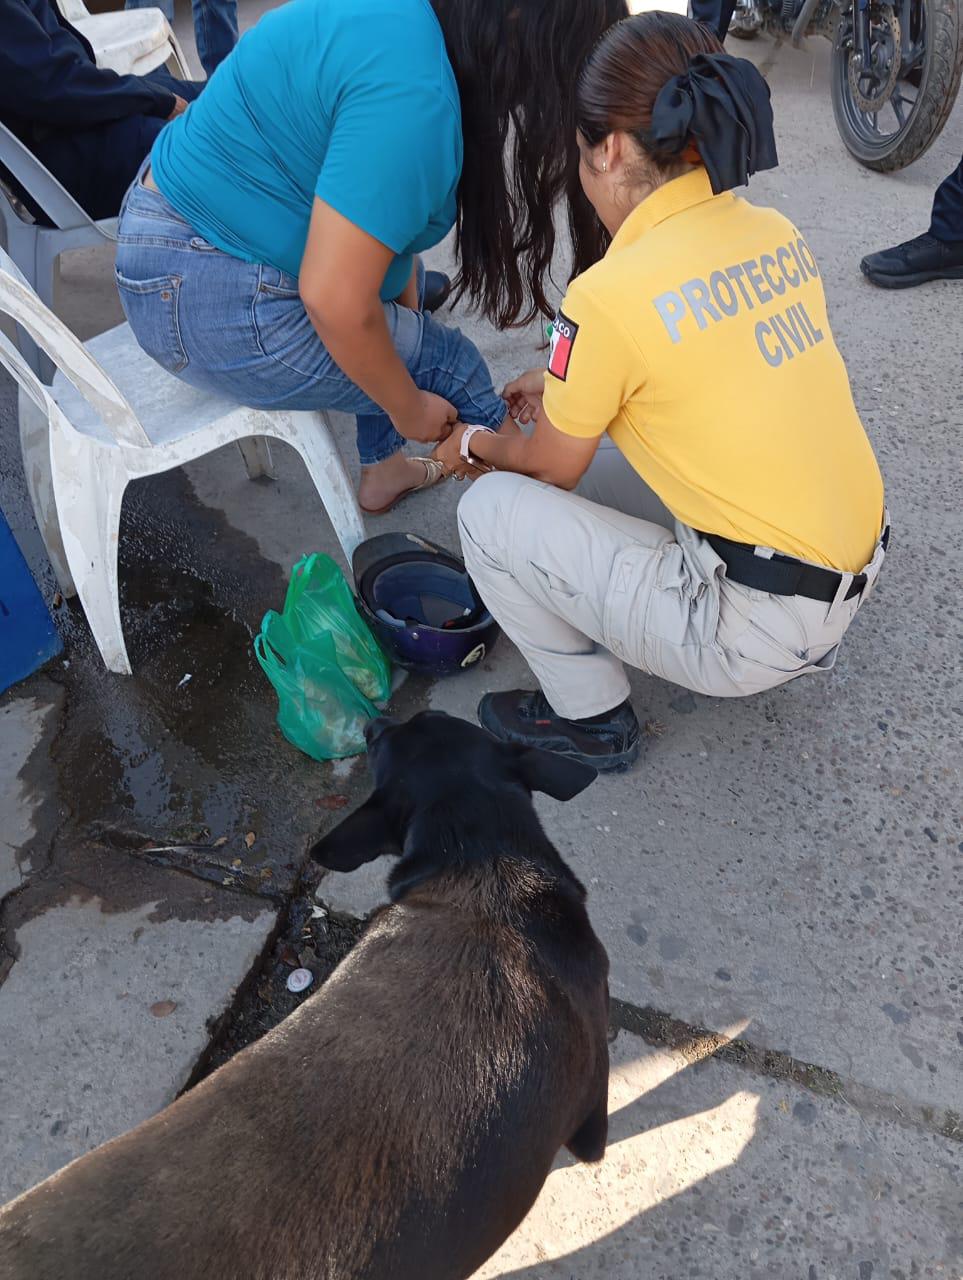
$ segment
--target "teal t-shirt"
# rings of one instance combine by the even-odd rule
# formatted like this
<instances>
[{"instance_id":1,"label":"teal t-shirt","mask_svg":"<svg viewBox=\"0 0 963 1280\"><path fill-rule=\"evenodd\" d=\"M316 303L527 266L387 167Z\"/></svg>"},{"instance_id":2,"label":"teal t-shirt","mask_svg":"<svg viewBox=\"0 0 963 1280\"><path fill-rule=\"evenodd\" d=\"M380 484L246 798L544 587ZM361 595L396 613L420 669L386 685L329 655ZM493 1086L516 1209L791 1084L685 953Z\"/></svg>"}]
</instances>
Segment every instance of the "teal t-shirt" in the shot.
<instances>
[{"instance_id":1,"label":"teal t-shirt","mask_svg":"<svg viewBox=\"0 0 963 1280\"><path fill-rule=\"evenodd\" d=\"M396 253L382 287L383 299L397 298L411 275L411 255L437 244L453 226L463 151L459 95L437 19L427 0L291 0L260 18L216 72L200 97L158 136L151 154L152 173L159 190L200 235L218 248L245 261L269 264L298 276L315 195Z\"/></svg>"}]
</instances>

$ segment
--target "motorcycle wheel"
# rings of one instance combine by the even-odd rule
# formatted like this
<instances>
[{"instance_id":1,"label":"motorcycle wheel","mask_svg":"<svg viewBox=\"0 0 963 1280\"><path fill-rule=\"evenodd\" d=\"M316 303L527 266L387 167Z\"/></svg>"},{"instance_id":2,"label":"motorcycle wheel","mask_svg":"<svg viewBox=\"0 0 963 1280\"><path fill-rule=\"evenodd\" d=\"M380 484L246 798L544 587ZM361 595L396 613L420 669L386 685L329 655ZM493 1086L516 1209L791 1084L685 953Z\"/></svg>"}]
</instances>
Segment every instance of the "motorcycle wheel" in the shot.
<instances>
[{"instance_id":1,"label":"motorcycle wheel","mask_svg":"<svg viewBox=\"0 0 963 1280\"><path fill-rule=\"evenodd\" d=\"M853 62L853 6L850 2L840 14L833 43L831 78L832 103L837 127L846 148L864 167L883 172L897 171L919 158L939 135L955 103L963 67L959 0L913 0L911 30L902 33L893 5L871 0L871 70L860 77ZM892 65L905 48L916 52L909 66L894 74Z\"/></svg>"}]
</instances>

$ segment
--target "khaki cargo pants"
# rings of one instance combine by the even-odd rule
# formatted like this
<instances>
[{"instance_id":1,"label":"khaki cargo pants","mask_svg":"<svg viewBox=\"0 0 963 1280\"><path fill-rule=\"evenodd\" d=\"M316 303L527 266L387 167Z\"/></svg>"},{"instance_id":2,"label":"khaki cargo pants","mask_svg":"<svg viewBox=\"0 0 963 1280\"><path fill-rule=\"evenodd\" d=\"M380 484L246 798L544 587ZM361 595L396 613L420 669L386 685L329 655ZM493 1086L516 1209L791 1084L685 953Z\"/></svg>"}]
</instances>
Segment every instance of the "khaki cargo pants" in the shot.
<instances>
[{"instance_id":1,"label":"khaki cargo pants","mask_svg":"<svg viewBox=\"0 0 963 1280\"><path fill-rule=\"evenodd\" d=\"M603 713L625 700L630 690L623 663L707 696L726 697L758 693L807 673L831 670L843 635L874 586L885 554L880 543L866 568L867 584L859 595L844 600L852 575L845 574L837 597L830 605L805 598L772 595L728 581L721 558L696 531L676 521L606 436L577 493L570 493L513 473L494 473L478 479L459 504L458 519L465 564L488 608L528 662L554 711L565 718L583 718Z\"/></svg>"}]
</instances>

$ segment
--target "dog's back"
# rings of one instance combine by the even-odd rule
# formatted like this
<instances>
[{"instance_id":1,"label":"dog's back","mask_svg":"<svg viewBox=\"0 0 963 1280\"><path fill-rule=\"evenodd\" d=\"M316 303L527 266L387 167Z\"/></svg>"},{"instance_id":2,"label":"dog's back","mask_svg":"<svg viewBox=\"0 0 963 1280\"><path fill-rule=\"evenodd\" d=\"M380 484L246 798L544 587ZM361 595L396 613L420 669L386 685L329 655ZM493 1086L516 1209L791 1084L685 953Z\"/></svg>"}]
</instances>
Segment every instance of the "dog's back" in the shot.
<instances>
[{"instance_id":1,"label":"dog's back","mask_svg":"<svg viewBox=\"0 0 963 1280\"><path fill-rule=\"evenodd\" d=\"M524 864L507 861L462 877L428 883L379 915L358 947L320 992L277 1028L159 1116L68 1167L0 1212L1 1280L186 1280L197 1275L209 1280L359 1280L424 1280L468 1276L512 1232L534 1201L558 1149L571 1139L606 1087L606 959L580 906Z\"/></svg>"},{"instance_id":2,"label":"dog's back","mask_svg":"<svg viewBox=\"0 0 963 1280\"><path fill-rule=\"evenodd\" d=\"M312 851L325 865L356 866L387 849L400 859L388 881L394 904L377 915L358 946L320 991L282 1024L158 1116L84 1157L0 1211L0 1280L463 1280L497 1248L529 1210L561 1145L583 1159L600 1159L605 1147L607 1087L607 958L588 921L582 888L545 836L530 803L533 788L566 800L589 784L593 771L543 753L507 748L476 727L429 712L400 727L377 721L368 746L378 786L370 799Z\"/></svg>"}]
</instances>

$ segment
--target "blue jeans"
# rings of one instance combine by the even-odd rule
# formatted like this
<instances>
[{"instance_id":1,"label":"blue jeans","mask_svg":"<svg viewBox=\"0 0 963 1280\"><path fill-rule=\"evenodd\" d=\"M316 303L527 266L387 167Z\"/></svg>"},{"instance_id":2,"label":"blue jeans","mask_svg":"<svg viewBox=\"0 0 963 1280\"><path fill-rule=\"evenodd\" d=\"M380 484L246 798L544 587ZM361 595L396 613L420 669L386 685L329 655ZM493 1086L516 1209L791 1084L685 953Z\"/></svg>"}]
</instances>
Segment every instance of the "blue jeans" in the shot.
<instances>
[{"instance_id":1,"label":"blue jeans","mask_svg":"<svg viewBox=\"0 0 963 1280\"><path fill-rule=\"evenodd\" d=\"M233 49L238 39L237 12L237 0L192 0L195 39L200 60L207 76L211 76L216 68ZM125 9L160 7L169 22L173 24L174 12L174 0L125 0Z\"/></svg>"},{"instance_id":2,"label":"blue jeans","mask_svg":"<svg viewBox=\"0 0 963 1280\"><path fill-rule=\"evenodd\" d=\"M934 198L931 221L930 233L939 240L958 243L963 241L963 157L959 166L945 179L937 190Z\"/></svg>"},{"instance_id":3,"label":"blue jeans","mask_svg":"<svg viewBox=\"0 0 963 1280\"><path fill-rule=\"evenodd\" d=\"M246 263L217 249L193 230L160 193L145 188L138 176L127 193L121 212L115 272L123 308L139 344L163 367L186 382L255 408L339 411L356 414L358 451L362 465L372 465L395 454L405 443L386 414L344 374L324 347L300 300L297 278L270 265ZM463 421L497 428L506 419L506 406L494 390L488 368L474 344L455 329L445 327L427 314L388 302L384 311L394 345L417 387L448 399Z\"/></svg>"}]
</instances>

